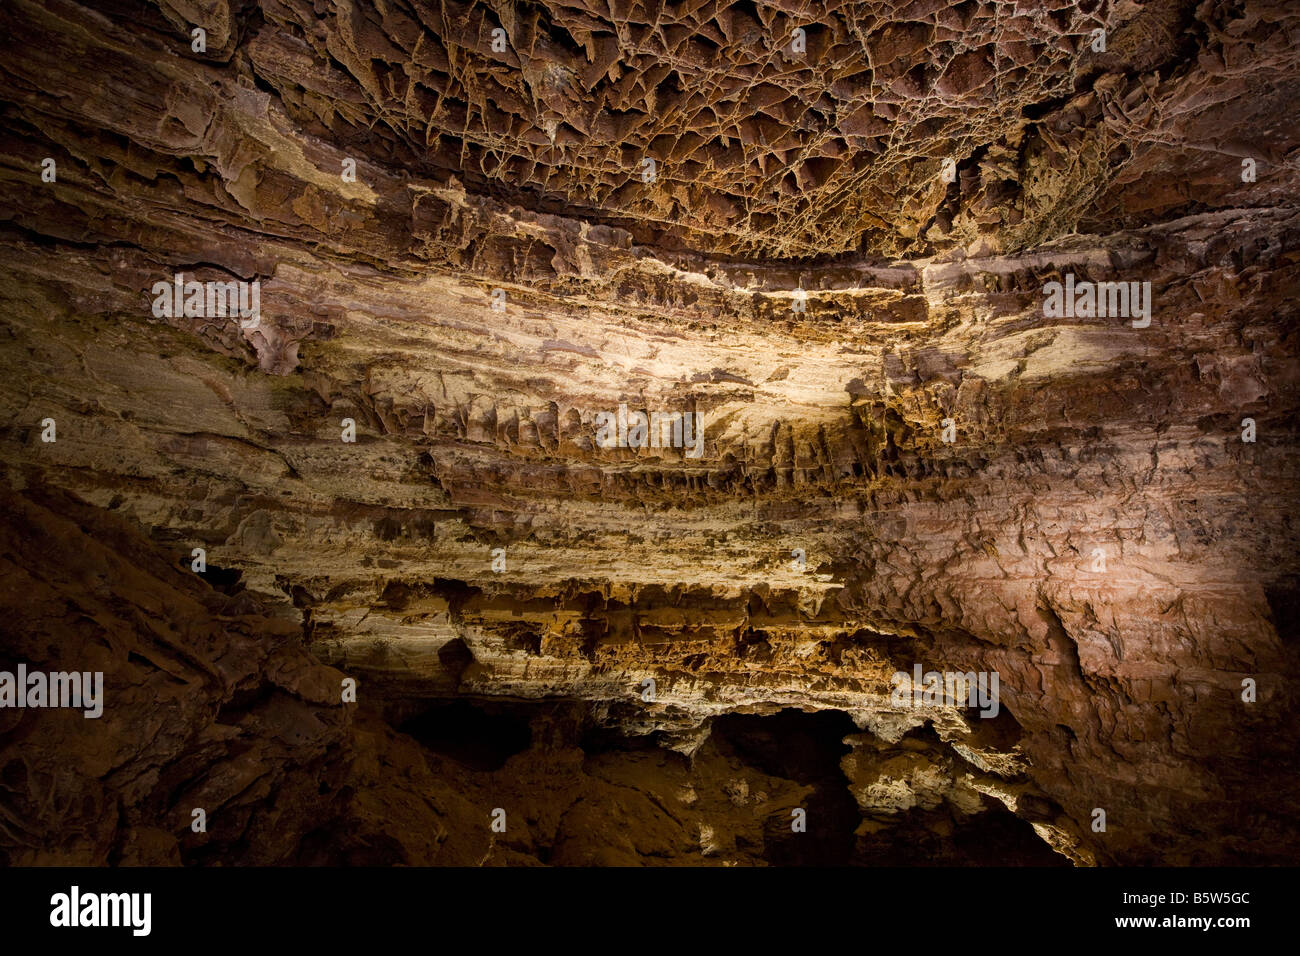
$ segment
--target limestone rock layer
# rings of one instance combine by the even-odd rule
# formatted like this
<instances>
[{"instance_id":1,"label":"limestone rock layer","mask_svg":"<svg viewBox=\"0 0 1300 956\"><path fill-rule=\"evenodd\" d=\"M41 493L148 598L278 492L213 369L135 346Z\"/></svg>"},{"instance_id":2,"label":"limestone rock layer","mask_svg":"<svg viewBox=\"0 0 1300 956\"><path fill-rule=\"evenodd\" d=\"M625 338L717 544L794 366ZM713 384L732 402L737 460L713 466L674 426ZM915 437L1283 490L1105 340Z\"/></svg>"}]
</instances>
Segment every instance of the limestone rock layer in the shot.
<instances>
[{"instance_id":1,"label":"limestone rock layer","mask_svg":"<svg viewBox=\"0 0 1300 956\"><path fill-rule=\"evenodd\" d=\"M876 865L1293 864L1300 856L1297 694L1300 598L1297 522L1300 10L1280 0L1253 2L562 2L10 0L0 7L0 468L0 670L103 672L104 713L0 706L0 863L25 864ZM997 675L996 709L897 694L919 672ZM255 316L212 310L209 287L258 289ZM653 419L655 443L609 441L609 423ZM1052 285L1104 290L1088 307L1051 307Z\"/></svg>"}]
</instances>

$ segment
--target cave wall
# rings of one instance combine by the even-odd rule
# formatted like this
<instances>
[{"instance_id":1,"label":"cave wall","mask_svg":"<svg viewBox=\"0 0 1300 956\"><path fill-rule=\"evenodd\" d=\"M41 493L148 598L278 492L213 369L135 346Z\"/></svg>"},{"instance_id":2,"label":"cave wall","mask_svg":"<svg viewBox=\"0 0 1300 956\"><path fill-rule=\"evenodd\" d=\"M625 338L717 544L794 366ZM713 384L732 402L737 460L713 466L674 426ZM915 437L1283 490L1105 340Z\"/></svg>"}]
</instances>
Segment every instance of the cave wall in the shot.
<instances>
[{"instance_id":1,"label":"cave wall","mask_svg":"<svg viewBox=\"0 0 1300 956\"><path fill-rule=\"evenodd\" d=\"M550 3L498 10L441 4L14 2L0 10L0 176L7 202L0 226L0 460L5 472L3 663L105 671L106 715L2 710L0 845L9 863L195 863L1072 862L1076 864L1294 862L1297 850L1296 304L1300 240L1293 123L1300 15L1283 3L1042 4L831 4L803 17L781 4L682 4L662 13ZM999 674L1002 717L892 701L891 676L914 666ZM596 414L624 405L702 415L703 450L601 448ZM153 313L153 284L179 273L192 280L260 282L260 322ZM1152 321L1045 315L1043 288L1064 278L1151 283ZM816 767L771 752L803 734ZM803 59L780 43L796 20L809 28ZM791 834L791 810L810 809L809 834ZM210 574L190 571L192 548L204 548ZM201 805L213 822L195 834L189 814Z\"/></svg>"}]
</instances>

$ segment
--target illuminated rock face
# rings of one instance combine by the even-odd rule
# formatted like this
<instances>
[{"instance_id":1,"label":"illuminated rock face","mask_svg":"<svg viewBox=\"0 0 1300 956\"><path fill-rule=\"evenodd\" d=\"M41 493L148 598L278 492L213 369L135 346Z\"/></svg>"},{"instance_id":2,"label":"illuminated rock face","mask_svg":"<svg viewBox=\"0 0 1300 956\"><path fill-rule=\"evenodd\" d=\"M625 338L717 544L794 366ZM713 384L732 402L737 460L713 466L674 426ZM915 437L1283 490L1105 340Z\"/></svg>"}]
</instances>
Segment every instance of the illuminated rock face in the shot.
<instances>
[{"instance_id":1,"label":"illuminated rock face","mask_svg":"<svg viewBox=\"0 0 1300 956\"><path fill-rule=\"evenodd\" d=\"M0 853L6 862L601 863L1262 863L1300 858L1295 715L1300 588L1295 511L1300 215L1294 201L1299 13L1278 2L1231 11L1150 3L1010 15L1004 4L846 4L796 17L779 4L682 4L661 12L525 3L511 22L474 6L119 3L14 2L4 6L0 355L5 430L0 667L104 672L105 714L0 707ZM923 697L927 674L996 677L996 708ZM257 315L214 314L207 291L225 283L257 284ZM155 286L182 290L163 310Z\"/></svg>"}]
</instances>

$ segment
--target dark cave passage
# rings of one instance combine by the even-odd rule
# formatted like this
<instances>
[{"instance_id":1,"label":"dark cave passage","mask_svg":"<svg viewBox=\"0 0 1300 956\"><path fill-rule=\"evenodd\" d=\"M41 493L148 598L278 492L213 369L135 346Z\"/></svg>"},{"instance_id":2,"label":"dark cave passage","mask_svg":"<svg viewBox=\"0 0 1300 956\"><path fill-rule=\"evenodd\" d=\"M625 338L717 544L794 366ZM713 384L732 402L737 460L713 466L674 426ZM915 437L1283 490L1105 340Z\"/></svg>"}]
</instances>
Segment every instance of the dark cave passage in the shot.
<instances>
[{"instance_id":1,"label":"dark cave passage","mask_svg":"<svg viewBox=\"0 0 1300 956\"><path fill-rule=\"evenodd\" d=\"M834 710L806 712L789 708L770 715L730 714L715 717L693 758L670 749L673 738L661 731L630 735L600 720L596 711L582 704L458 699L438 702L392 701L389 705L390 722L430 752L476 774L498 772L514 756L535 747L536 764L527 772L553 777L575 788L568 799L603 808L599 812L635 828L617 793L594 796L578 777L568 782L564 753L580 754L584 772L604 780L623 781L631 777L666 795L686 783L698 791L723 791L742 778L747 789L760 791L770 782L784 796L726 808L731 824L748 819L751 829L736 830L737 849L777 866L1070 865L1044 842L1028 823L987 797L982 812L964 814L945 803L935 808L873 813L861 809L841 761L855 749L844 740L863 735L848 714ZM897 747L882 744L881 761L899 753L918 752L967 767L927 724L911 732ZM1010 740L1018 734L1016 722L1006 714L1001 721L984 721L984 734ZM699 821L707 826L723 824L714 810L702 814ZM795 830L791 810L803 810L803 829ZM858 752L874 760L869 747Z\"/></svg>"},{"instance_id":2,"label":"dark cave passage","mask_svg":"<svg viewBox=\"0 0 1300 956\"><path fill-rule=\"evenodd\" d=\"M527 749L533 743L529 712L535 708L492 702L474 702L458 699L448 702L438 703L402 722L397 729L412 737L429 750L452 759L469 768L481 771L498 771L512 756Z\"/></svg>"},{"instance_id":3,"label":"dark cave passage","mask_svg":"<svg viewBox=\"0 0 1300 956\"><path fill-rule=\"evenodd\" d=\"M850 717L841 711L805 712L787 709L770 716L732 714L716 718L711 727L711 740L722 752L729 752L768 775L787 778L814 788L800 807L806 812L806 832L794 832L790 815L774 816L764 825L764 858L773 865L815 866L844 865L852 862L855 829L861 818L840 766L840 759L851 750L842 738L858 731Z\"/></svg>"},{"instance_id":4,"label":"dark cave passage","mask_svg":"<svg viewBox=\"0 0 1300 956\"><path fill-rule=\"evenodd\" d=\"M1012 813L997 801L986 798L984 811L967 817L958 816L945 808L929 811L914 809L886 820L875 818L868 825L872 831L859 837L855 848L854 863L867 866L1021 866L1070 867L1071 862L1053 850L1033 829L1031 824Z\"/></svg>"},{"instance_id":5,"label":"dark cave passage","mask_svg":"<svg viewBox=\"0 0 1300 956\"><path fill-rule=\"evenodd\" d=\"M840 760L852 750L843 738L861 733L848 715L839 711L805 712L787 709L770 716L731 714L714 719L710 743L769 776L785 778L814 788L801 805L807 814L807 832L794 832L787 817L770 817L764 825L764 859L775 865L816 866L852 865L883 866L988 865L1068 866L1070 862L1053 851L1028 824L993 799L985 798L983 812L966 816L944 806L930 811L915 809L901 813L866 815L854 800ZM950 752L928 724L907 738L939 752ZM990 720L986 729L991 736L1012 737L1019 728L1008 713L994 726Z\"/></svg>"}]
</instances>

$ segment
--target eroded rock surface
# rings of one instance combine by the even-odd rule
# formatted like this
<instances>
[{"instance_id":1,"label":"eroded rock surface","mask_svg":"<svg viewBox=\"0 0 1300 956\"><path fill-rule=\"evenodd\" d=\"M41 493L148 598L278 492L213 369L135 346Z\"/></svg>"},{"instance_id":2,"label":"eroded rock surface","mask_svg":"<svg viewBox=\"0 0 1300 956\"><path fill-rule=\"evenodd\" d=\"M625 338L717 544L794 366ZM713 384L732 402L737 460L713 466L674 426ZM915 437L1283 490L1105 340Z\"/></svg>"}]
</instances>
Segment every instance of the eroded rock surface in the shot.
<instances>
[{"instance_id":1,"label":"eroded rock surface","mask_svg":"<svg viewBox=\"0 0 1300 956\"><path fill-rule=\"evenodd\" d=\"M0 9L0 176L7 200L0 230L0 457L5 471L1 665L105 671L106 715L0 709L0 849L9 863L1277 863L1300 857L1295 717L1300 580L1295 512L1300 238L1297 179L1300 12L1283 3L947 4L513 4L513 12L455 4L14 0ZM1044 315L1044 284L1064 278L1151 283L1152 320ZM893 700L891 676L914 667L999 675L1000 715ZM620 407L701 415L702 449L601 447L597 415ZM257 280L261 321L153 312L154 283ZM341 702L343 678L359 681L358 703Z\"/></svg>"}]
</instances>

